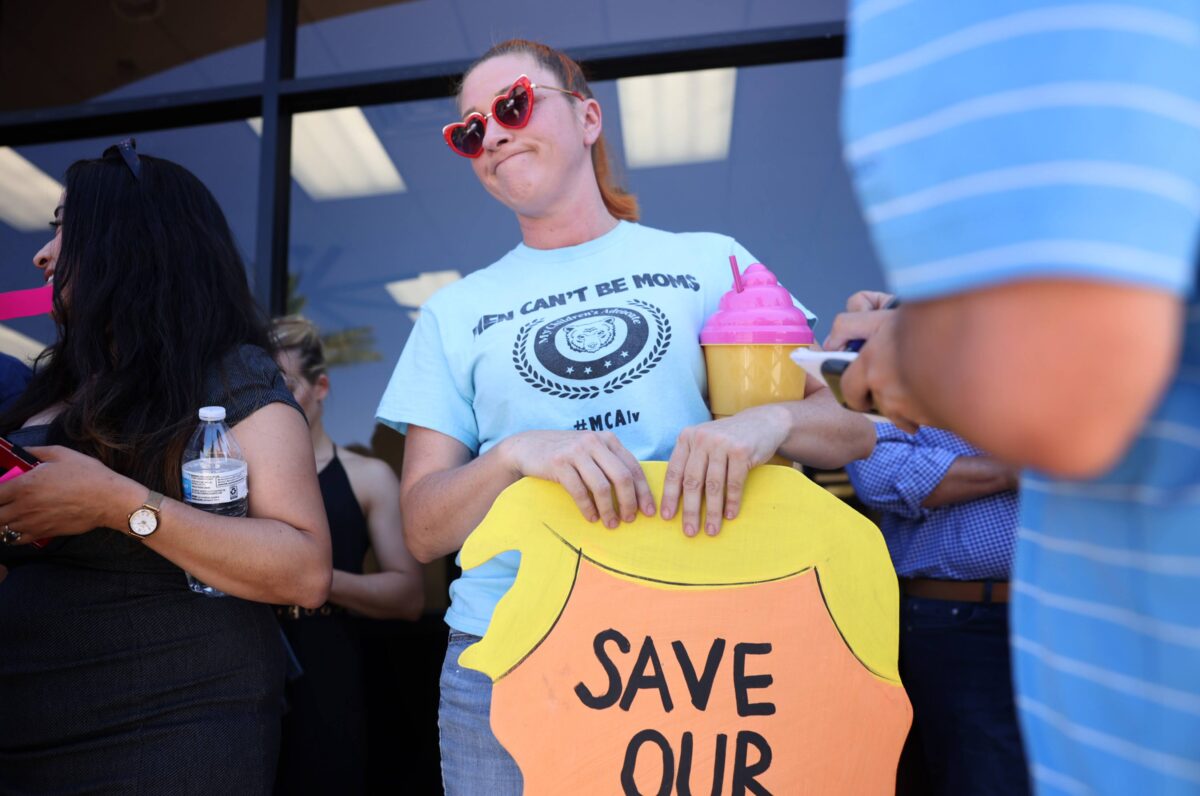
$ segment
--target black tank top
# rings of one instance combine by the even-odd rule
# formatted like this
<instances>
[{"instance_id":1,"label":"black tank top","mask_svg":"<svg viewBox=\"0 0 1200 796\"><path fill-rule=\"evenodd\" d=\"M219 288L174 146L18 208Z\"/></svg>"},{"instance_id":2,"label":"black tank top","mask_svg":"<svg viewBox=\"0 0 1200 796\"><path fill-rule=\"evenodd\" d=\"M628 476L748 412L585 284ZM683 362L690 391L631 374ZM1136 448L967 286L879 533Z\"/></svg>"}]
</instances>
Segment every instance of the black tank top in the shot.
<instances>
[{"instance_id":1,"label":"black tank top","mask_svg":"<svg viewBox=\"0 0 1200 796\"><path fill-rule=\"evenodd\" d=\"M332 549L333 568L355 574L363 573L363 561L370 542L365 516L354 494L344 467L338 457L335 444L332 460L319 474L319 484L330 526Z\"/></svg>"},{"instance_id":2,"label":"black tank top","mask_svg":"<svg viewBox=\"0 0 1200 796\"><path fill-rule=\"evenodd\" d=\"M305 674L288 685L288 698L292 709L284 716L282 745L275 791L280 796L313 793L366 793L366 751L367 746L363 655L360 620L327 603L322 609L306 610L290 607L278 609L282 627ZM319 483L330 526L334 569L361 575L369 538L365 515L355 497L335 446L333 458L319 474Z\"/></svg>"}]
</instances>

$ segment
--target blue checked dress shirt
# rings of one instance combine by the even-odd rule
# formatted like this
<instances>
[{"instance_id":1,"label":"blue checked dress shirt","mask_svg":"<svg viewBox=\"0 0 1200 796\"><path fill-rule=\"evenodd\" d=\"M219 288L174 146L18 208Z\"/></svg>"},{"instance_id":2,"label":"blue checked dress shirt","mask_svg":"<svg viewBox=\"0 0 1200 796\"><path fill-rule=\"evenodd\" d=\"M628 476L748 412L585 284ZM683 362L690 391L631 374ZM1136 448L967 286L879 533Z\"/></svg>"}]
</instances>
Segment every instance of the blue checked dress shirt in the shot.
<instances>
[{"instance_id":1,"label":"blue checked dress shirt","mask_svg":"<svg viewBox=\"0 0 1200 796\"><path fill-rule=\"evenodd\" d=\"M1018 507L1017 491L1013 490L939 508L925 508L921 505L943 479L956 457L986 455L951 432L924 426L912 437L888 422L877 425L877 445L871 457L849 464L846 469L862 503L882 513L881 527L898 576L959 580L1008 580L1012 564Z\"/></svg>"}]
</instances>

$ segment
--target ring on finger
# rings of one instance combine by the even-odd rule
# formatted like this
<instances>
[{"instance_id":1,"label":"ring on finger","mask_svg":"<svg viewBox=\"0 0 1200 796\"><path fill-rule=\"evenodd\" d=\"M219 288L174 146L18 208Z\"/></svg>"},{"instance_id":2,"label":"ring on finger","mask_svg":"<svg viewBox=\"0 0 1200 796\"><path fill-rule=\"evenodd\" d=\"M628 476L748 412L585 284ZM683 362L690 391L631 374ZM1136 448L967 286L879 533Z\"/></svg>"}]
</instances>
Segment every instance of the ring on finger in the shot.
<instances>
[{"instance_id":1,"label":"ring on finger","mask_svg":"<svg viewBox=\"0 0 1200 796\"><path fill-rule=\"evenodd\" d=\"M5 524L2 532L0 532L0 540L6 545L12 545L17 543L22 537L22 533L18 531L11 529L8 524Z\"/></svg>"}]
</instances>

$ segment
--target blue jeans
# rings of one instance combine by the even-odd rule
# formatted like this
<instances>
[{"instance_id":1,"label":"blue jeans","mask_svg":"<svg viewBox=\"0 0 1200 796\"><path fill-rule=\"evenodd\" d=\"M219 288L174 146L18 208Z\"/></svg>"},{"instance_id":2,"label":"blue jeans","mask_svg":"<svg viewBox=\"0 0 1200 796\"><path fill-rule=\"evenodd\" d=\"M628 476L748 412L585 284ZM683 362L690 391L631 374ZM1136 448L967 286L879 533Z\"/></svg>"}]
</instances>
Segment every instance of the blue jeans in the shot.
<instances>
[{"instance_id":1,"label":"blue jeans","mask_svg":"<svg viewBox=\"0 0 1200 796\"><path fill-rule=\"evenodd\" d=\"M523 778L515 761L496 739L490 727L490 712L492 683L485 674L458 666L459 655L469 646L478 641L480 637L451 630L440 682L439 733L443 784L446 796L519 796L523 789Z\"/></svg>"},{"instance_id":2,"label":"blue jeans","mask_svg":"<svg viewBox=\"0 0 1200 796\"><path fill-rule=\"evenodd\" d=\"M976 603L905 597L901 602L900 673L914 710L914 731L919 735L934 794L991 794L1017 796L1030 793L1030 785L1015 712L1009 648L1008 604L1002 603Z\"/></svg>"}]
</instances>

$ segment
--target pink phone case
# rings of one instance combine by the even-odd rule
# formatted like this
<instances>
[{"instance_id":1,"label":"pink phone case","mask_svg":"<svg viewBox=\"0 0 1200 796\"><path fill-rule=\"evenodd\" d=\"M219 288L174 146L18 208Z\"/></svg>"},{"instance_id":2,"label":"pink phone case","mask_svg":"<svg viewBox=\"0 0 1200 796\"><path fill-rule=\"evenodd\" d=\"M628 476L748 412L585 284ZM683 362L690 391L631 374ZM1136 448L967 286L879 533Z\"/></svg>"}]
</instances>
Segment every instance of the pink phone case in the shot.
<instances>
[{"instance_id":1,"label":"pink phone case","mask_svg":"<svg viewBox=\"0 0 1200 796\"><path fill-rule=\"evenodd\" d=\"M38 460L19 446L12 443L4 437L0 437L0 484L31 470L39 464ZM40 549L45 547L51 539L47 538L30 543Z\"/></svg>"}]
</instances>

